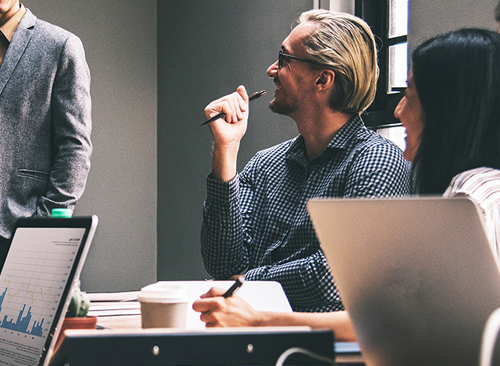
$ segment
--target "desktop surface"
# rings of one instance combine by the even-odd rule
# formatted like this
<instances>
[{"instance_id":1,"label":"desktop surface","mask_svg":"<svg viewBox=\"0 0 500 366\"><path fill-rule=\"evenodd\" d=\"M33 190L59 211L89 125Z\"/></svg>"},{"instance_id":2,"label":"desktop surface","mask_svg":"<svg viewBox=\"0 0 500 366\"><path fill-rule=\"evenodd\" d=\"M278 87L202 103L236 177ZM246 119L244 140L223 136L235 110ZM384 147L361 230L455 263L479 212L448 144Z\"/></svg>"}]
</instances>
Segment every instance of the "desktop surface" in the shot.
<instances>
[{"instance_id":1,"label":"desktop surface","mask_svg":"<svg viewBox=\"0 0 500 366\"><path fill-rule=\"evenodd\" d=\"M172 281L168 283L184 288L188 294L188 307L186 329L169 329L165 328L141 329L141 313L133 315L116 315L98 316L98 330L66 330L64 339L51 362L51 366L77 366L90 365L94 366L116 364L123 366L142 365L274 365L283 352L294 347L299 347L332 359L334 354L334 336L332 330L312 330L307 327L218 328L205 328L205 324L199 320L199 314L191 310L191 304L214 285L225 289L231 286L235 281ZM251 281L244 284L237 294L257 309L271 311L292 311L280 284L269 281ZM120 304L136 300L138 292L107 294L90 294L93 303L106 304L105 308L113 310L113 301ZM312 363L310 357L302 355L291 355L285 364L307 365ZM120 306L115 309L118 314L122 310Z\"/></svg>"}]
</instances>

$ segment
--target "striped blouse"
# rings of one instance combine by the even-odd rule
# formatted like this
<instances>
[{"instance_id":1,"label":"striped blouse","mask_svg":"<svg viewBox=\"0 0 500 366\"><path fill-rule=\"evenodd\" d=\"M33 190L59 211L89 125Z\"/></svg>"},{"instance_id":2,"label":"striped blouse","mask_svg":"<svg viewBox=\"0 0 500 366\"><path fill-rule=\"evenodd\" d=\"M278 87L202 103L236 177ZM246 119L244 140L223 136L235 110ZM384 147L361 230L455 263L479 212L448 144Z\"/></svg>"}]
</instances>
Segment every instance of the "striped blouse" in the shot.
<instances>
[{"instance_id":1,"label":"striped blouse","mask_svg":"<svg viewBox=\"0 0 500 366\"><path fill-rule=\"evenodd\" d=\"M486 232L491 246L494 253L500 258L500 170L484 167L469 170L456 175L452 180L448 188L444 193L444 197L450 197L458 195L467 195L473 199L480 207L484 215Z\"/></svg>"}]
</instances>

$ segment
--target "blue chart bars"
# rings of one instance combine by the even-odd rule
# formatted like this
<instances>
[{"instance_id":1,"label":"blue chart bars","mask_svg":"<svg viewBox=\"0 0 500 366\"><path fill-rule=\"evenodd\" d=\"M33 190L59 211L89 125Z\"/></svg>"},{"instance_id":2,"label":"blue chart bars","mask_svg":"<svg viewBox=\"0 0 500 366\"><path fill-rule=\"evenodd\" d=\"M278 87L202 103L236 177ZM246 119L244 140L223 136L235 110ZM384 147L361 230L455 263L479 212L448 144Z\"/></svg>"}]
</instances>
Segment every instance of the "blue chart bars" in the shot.
<instances>
[{"instance_id":1,"label":"blue chart bars","mask_svg":"<svg viewBox=\"0 0 500 366\"><path fill-rule=\"evenodd\" d=\"M35 321L30 331L28 328L32 316L31 311L31 307L28 309L27 314L23 317L26 305L25 303L20 311L16 321L7 319L7 315L4 316L0 324L0 328L3 328L32 335L41 337L42 335L44 318L42 318L40 322ZM1 312L3 301L7 292L7 287L0 297L0 310Z\"/></svg>"}]
</instances>

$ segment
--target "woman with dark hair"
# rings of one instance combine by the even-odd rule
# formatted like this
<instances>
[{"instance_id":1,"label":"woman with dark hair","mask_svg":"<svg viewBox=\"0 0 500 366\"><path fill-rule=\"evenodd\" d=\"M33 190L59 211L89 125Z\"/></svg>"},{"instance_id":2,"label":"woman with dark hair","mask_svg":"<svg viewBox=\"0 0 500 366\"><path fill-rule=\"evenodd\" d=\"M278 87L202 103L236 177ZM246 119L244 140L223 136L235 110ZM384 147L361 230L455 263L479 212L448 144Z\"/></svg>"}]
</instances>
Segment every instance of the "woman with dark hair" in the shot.
<instances>
[{"instance_id":1,"label":"woman with dark hair","mask_svg":"<svg viewBox=\"0 0 500 366\"><path fill-rule=\"evenodd\" d=\"M443 194L447 197L455 195L467 195L478 202L484 212L489 239L495 253L499 254L500 236L500 115L498 108L500 97L500 35L492 31L480 29L462 29L435 37L419 45L412 54L412 68L409 73L406 93L396 108L395 115L407 130L407 145L404 155L407 160L413 161L413 189L416 194Z\"/></svg>"}]
</instances>

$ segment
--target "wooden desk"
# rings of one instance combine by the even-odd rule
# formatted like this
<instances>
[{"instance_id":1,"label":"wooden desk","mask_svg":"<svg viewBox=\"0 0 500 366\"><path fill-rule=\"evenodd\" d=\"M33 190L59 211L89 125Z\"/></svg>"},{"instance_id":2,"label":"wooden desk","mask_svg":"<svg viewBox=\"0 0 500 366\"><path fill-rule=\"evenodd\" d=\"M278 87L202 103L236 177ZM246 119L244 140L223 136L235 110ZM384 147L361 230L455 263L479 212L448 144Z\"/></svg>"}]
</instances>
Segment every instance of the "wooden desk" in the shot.
<instances>
[{"instance_id":1,"label":"wooden desk","mask_svg":"<svg viewBox=\"0 0 500 366\"><path fill-rule=\"evenodd\" d=\"M112 316L98 317L97 326L107 329L141 329L141 319L140 315L133 315L131 316L125 315L121 316Z\"/></svg>"}]
</instances>

